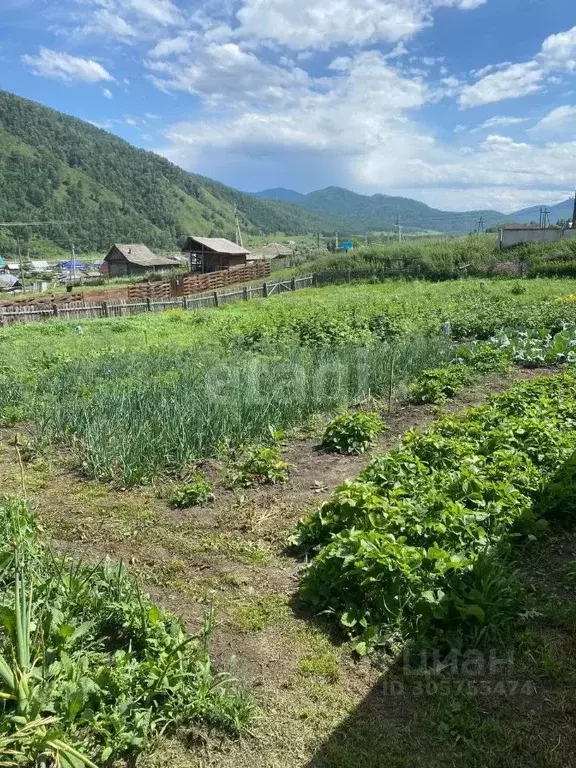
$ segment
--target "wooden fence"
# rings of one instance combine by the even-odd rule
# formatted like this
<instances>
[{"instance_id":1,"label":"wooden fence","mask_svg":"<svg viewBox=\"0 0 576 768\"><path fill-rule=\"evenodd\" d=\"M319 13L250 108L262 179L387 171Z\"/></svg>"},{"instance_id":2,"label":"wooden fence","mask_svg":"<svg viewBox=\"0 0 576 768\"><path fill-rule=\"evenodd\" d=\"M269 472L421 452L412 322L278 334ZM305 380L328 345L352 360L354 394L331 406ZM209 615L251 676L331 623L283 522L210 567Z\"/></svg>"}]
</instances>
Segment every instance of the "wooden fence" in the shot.
<instances>
[{"instance_id":1,"label":"wooden fence","mask_svg":"<svg viewBox=\"0 0 576 768\"><path fill-rule=\"evenodd\" d=\"M218 290L228 285L248 282L268 277L270 273L270 263L266 262L227 269L205 274L193 274L175 277L170 282L154 283L142 283L129 286L128 291L128 301L135 301L148 299L157 300L163 300L182 297L209 291Z\"/></svg>"},{"instance_id":2,"label":"wooden fence","mask_svg":"<svg viewBox=\"0 0 576 768\"><path fill-rule=\"evenodd\" d=\"M192 295L185 295L179 298L128 300L113 303L105 301L101 302L72 301L66 304L56 303L49 305L27 305L22 307L0 308L0 327L18 323L26 323L52 319L75 320L122 317L149 312L160 312L173 309L193 310L208 307L216 307L234 302L275 295L313 286L314 282L313 276L309 275L275 282L264 282L259 285L250 285L226 292L215 290L207 293Z\"/></svg>"}]
</instances>

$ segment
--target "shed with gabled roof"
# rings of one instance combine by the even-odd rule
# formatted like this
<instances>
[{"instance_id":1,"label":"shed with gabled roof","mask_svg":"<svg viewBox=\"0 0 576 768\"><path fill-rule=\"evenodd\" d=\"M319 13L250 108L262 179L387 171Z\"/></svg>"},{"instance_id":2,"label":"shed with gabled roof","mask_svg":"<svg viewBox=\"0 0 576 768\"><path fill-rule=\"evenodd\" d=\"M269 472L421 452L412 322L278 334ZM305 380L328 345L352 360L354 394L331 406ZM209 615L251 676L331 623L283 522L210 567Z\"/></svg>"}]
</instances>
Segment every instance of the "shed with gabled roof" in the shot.
<instances>
[{"instance_id":1,"label":"shed with gabled roof","mask_svg":"<svg viewBox=\"0 0 576 768\"><path fill-rule=\"evenodd\" d=\"M178 261L154 254L145 244L114 244L108 252L104 260L109 277L130 276L163 269L170 269L179 266Z\"/></svg>"},{"instance_id":2,"label":"shed with gabled roof","mask_svg":"<svg viewBox=\"0 0 576 768\"><path fill-rule=\"evenodd\" d=\"M194 271L209 272L245 265L249 250L225 238L210 238L189 236L184 244L183 251L189 258L191 267Z\"/></svg>"},{"instance_id":3,"label":"shed with gabled roof","mask_svg":"<svg viewBox=\"0 0 576 768\"><path fill-rule=\"evenodd\" d=\"M290 246L279 243L271 243L258 247L251 252L248 257L248 261L264 261L278 258L289 257L293 255L293 250Z\"/></svg>"}]
</instances>

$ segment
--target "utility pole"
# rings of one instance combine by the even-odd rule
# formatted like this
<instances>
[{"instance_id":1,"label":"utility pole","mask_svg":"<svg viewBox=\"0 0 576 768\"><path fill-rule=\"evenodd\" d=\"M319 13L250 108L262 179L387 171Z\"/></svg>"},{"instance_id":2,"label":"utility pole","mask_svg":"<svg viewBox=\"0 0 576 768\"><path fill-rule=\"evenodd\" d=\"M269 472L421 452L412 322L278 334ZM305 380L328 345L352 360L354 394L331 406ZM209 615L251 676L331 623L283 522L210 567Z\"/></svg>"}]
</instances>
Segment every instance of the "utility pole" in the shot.
<instances>
[{"instance_id":1,"label":"utility pole","mask_svg":"<svg viewBox=\"0 0 576 768\"><path fill-rule=\"evenodd\" d=\"M550 225L549 214L549 210L546 206L542 210L542 228L545 229L549 227Z\"/></svg>"},{"instance_id":2,"label":"utility pole","mask_svg":"<svg viewBox=\"0 0 576 768\"><path fill-rule=\"evenodd\" d=\"M72 272L71 276L72 280L75 280L76 276L75 271L76 273L75 256L75 250L73 242L71 245L72 263Z\"/></svg>"},{"instance_id":3,"label":"utility pole","mask_svg":"<svg viewBox=\"0 0 576 768\"><path fill-rule=\"evenodd\" d=\"M236 240L236 244L243 247L243 242L241 230L240 226L239 213L237 205L235 203L234 210L235 218Z\"/></svg>"},{"instance_id":4,"label":"utility pole","mask_svg":"<svg viewBox=\"0 0 576 768\"><path fill-rule=\"evenodd\" d=\"M402 229L401 216L397 214L396 221L396 228L397 238L398 242L402 242Z\"/></svg>"},{"instance_id":5,"label":"utility pole","mask_svg":"<svg viewBox=\"0 0 576 768\"><path fill-rule=\"evenodd\" d=\"M23 293L25 293L26 289L24 273L22 256L19 237L16 238L18 254L20 271L20 280L22 288Z\"/></svg>"},{"instance_id":6,"label":"utility pole","mask_svg":"<svg viewBox=\"0 0 576 768\"><path fill-rule=\"evenodd\" d=\"M335 236L335 251L338 251L339 247L339 241L338 234L336 231Z\"/></svg>"},{"instance_id":7,"label":"utility pole","mask_svg":"<svg viewBox=\"0 0 576 768\"><path fill-rule=\"evenodd\" d=\"M320 250L320 233L318 230L317 235L317 250Z\"/></svg>"},{"instance_id":8,"label":"utility pole","mask_svg":"<svg viewBox=\"0 0 576 768\"><path fill-rule=\"evenodd\" d=\"M576 229L576 194L575 192L574 207L573 211L572 228L575 229Z\"/></svg>"}]
</instances>

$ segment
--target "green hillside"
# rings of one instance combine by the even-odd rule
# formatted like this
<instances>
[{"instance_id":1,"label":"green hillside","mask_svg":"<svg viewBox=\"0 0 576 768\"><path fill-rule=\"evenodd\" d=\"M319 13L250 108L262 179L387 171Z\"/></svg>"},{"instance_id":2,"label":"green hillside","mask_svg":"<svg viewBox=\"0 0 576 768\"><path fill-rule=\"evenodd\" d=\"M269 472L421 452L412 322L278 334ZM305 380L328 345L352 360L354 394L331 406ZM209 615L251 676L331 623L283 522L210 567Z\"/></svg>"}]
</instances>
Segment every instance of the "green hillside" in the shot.
<instances>
[{"instance_id":1,"label":"green hillside","mask_svg":"<svg viewBox=\"0 0 576 768\"><path fill-rule=\"evenodd\" d=\"M290 200L309 211L319 214L348 218L353 220L360 231L385 231L394 229L397 215L400 215L405 232L433 231L451 234L467 234L476 228L480 217L484 218L485 228L492 227L507 221L509 217L504 214L491 210L477 210L462 212L444 211L432 208L421 202L408 198L376 194L372 196L366 196L338 187L329 187L303 196L290 190L281 189L269 190L259 193L265 199L276 198L284 200Z\"/></svg>"},{"instance_id":2,"label":"green hillside","mask_svg":"<svg viewBox=\"0 0 576 768\"><path fill-rule=\"evenodd\" d=\"M275 201L261 200L255 196L241 193L204 177L188 173L156 154L136 148L119 138L89 124L6 92L0 91L0 221L54 220L60 223L33 230L21 228L0 229L0 252L13 250L16 236L23 240L35 235L65 249L71 244L91 250L105 250L113 241L144 242L156 248L177 248L186 234L234 237L234 206L238 205L245 234L332 232L344 224L332 217Z\"/></svg>"}]
</instances>

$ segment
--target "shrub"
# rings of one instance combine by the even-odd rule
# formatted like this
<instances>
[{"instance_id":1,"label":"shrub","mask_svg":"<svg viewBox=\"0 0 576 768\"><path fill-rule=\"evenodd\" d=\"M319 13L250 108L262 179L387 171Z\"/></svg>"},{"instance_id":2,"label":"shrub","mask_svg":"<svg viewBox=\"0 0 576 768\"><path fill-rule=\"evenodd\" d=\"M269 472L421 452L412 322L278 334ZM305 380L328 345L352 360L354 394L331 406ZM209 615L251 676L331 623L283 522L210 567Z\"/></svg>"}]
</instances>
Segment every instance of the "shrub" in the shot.
<instances>
[{"instance_id":1,"label":"shrub","mask_svg":"<svg viewBox=\"0 0 576 768\"><path fill-rule=\"evenodd\" d=\"M328 450L344 454L363 453L375 440L385 427L379 415L374 412L359 412L357 413L344 413L332 420L327 427L322 440L322 446Z\"/></svg>"},{"instance_id":2,"label":"shrub","mask_svg":"<svg viewBox=\"0 0 576 768\"><path fill-rule=\"evenodd\" d=\"M231 484L246 487L251 487L263 484L282 484L288 480L289 464L280 458L280 452L275 448L263 446L252 446L243 448L238 459L233 462L228 474Z\"/></svg>"},{"instance_id":3,"label":"shrub","mask_svg":"<svg viewBox=\"0 0 576 768\"><path fill-rule=\"evenodd\" d=\"M175 508L185 508L200 505L214 500L213 487L207 480L200 475L196 475L194 481L173 487L170 491L168 497L169 504Z\"/></svg>"},{"instance_id":4,"label":"shrub","mask_svg":"<svg viewBox=\"0 0 576 768\"><path fill-rule=\"evenodd\" d=\"M472 374L466 366L461 364L456 364L443 368L439 368L423 371L408 389L408 398L410 402L417 404L439 404L452 397L464 388L472 379Z\"/></svg>"}]
</instances>

